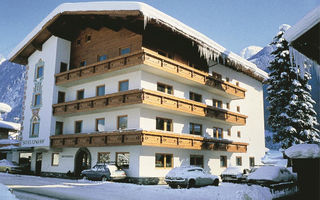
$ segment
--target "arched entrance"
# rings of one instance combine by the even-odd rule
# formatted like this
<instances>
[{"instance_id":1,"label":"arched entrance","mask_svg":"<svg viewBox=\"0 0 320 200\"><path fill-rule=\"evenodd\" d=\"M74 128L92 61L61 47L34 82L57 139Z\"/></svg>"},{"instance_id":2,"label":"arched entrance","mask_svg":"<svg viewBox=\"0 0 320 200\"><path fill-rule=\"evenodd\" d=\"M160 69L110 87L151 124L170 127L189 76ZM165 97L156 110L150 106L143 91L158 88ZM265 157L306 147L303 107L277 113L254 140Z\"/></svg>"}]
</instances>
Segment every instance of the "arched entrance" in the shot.
<instances>
[{"instance_id":1,"label":"arched entrance","mask_svg":"<svg viewBox=\"0 0 320 200\"><path fill-rule=\"evenodd\" d=\"M74 170L75 176L80 176L81 171L87 169L91 168L91 155L88 149L86 148L80 148L77 152L75 156L75 161Z\"/></svg>"}]
</instances>

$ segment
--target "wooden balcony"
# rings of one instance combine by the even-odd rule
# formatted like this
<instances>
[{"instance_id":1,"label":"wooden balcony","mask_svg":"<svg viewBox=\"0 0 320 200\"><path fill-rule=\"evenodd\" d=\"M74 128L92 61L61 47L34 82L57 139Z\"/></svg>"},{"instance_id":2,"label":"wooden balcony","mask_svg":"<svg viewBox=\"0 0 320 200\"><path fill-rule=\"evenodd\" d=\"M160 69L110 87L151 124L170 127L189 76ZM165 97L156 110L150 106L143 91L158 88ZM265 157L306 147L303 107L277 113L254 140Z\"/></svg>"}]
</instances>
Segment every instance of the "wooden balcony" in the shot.
<instances>
[{"instance_id":1,"label":"wooden balcony","mask_svg":"<svg viewBox=\"0 0 320 200\"><path fill-rule=\"evenodd\" d=\"M94 147L117 146L130 145L153 146L157 147L178 148L184 149L205 150L214 150L243 153L246 152L248 143L238 143L229 141L228 143L224 142L216 142L214 147L210 144L208 146L206 139L200 136L186 134L166 133L154 131L143 131L129 130L127 131L101 132L97 133L85 134L69 134L53 136L50 137L51 141L51 147L54 148L79 147Z\"/></svg>"},{"instance_id":2,"label":"wooden balcony","mask_svg":"<svg viewBox=\"0 0 320 200\"><path fill-rule=\"evenodd\" d=\"M176 111L188 114L199 116L208 117L218 121L232 125L245 125L247 116L225 110L194 101L186 99L176 97L172 95L168 95L161 92L152 91L150 90L143 89L141 90L133 90L111 94L103 96L96 97L79 100L63 103L53 105L53 114L56 116L60 115L73 114L81 112L102 111L105 109L128 105L137 104L151 105L151 109L163 108L172 111Z\"/></svg>"},{"instance_id":3,"label":"wooden balcony","mask_svg":"<svg viewBox=\"0 0 320 200\"><path fill-rule=\"evenodd\" d=\"M142 49L142 50L103 61L86 66L64 72L55 75L56 80L56 84L64 86L79 81L83 81L87 79L109 73L142 64L150 70L158 69L164 73L183 78L195 83L199 84L199 86L204 85L218 92L223 95L232 99L236 99L245 98L245 94L246 90L230 83L221 80L221 75L216 73L210 75L207 73L196 69L184 64L160 55L155 52L145 48Z\"/></svg>"}]
</instances>

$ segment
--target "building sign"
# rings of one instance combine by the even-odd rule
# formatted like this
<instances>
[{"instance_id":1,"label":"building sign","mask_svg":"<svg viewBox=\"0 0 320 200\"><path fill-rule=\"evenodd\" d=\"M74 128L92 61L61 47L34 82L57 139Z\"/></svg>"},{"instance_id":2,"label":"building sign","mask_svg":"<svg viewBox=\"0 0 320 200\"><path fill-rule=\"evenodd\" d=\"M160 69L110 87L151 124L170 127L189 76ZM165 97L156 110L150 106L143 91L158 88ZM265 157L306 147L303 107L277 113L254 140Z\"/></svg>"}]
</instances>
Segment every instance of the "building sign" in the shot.
<instances>
[{"instance_id":1,"label":"building sign","mask_svg":"<svg viewBox=\"0 0 320 200\"><path fill-rule=\"evenodd\" d=\"M45 139L31 139L27 140L23 140L22 142L22 146L26 146L30 147L37 146L48 146L48 145Z\"/></svg>"}]
</instances>

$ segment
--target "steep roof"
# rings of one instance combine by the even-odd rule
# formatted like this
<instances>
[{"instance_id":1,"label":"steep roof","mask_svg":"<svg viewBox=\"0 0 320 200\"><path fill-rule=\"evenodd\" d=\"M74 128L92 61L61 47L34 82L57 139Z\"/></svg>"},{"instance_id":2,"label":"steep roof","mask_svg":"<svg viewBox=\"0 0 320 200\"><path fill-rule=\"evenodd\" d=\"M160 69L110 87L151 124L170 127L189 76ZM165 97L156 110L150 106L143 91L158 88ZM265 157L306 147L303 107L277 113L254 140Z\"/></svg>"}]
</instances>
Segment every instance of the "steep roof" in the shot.
<instances>
[{"instance_id":1,"label":"steep roof","mask_svg":"<svg viewBox=\"0 0 320 200\"><path fill-rule=\"evenodd\" d=\"M138 11L138 13L130 12L130 15L140 15L144 17L144 25L145 27L150 20L154 20L158 23L168 27L173 31L177 32L192 40L197 45L201 55L205 56L209 60L221 61L225 64L236 70L240 71L260 81L264 80L267 76L267 73L260 69L254 64L234 53L226 49L203 34L195 30L172 17L144 3L136 2L87 2L83 3L65 3L60 5L55 9L37 26L25 37L9 55L11 62L16 62L20 64L27 64L18 57L29 46L35 47L32 49L41 49L38 44L33 41L38 38L48 38L49 32L46 28L55 21L61 14L84 14L88 13L101 14L109 14L113 11L123 11L127 12L132 11ZM28 55L30 55L32 51L28 50ZM40 34L44 33L48 36L44 36Z\"/></svg>"},{"instance_id":2,"label":"steep roof","mask_svg":"<svg viewBox=\"0 0 320 200\"><path fill-rule=\"evenodd\" d=\"M9 122L0 120L0 128L7 129L11 130L20 131L21 125L17 123Z\"/></svg>"}]
</instances>

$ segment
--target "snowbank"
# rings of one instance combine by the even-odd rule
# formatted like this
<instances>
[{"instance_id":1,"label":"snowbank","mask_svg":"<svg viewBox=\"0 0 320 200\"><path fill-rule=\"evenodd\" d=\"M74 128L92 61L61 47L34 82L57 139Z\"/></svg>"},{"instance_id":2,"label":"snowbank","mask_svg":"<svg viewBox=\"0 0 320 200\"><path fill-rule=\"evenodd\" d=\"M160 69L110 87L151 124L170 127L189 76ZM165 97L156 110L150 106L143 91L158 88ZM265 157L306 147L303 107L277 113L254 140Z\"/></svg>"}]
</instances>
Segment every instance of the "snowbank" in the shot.
<instances>
[{"instance_id":1,"label":"snowbank","mask_svg":"<svg viewBox=\"0 0 320 200\"><path fill-rule=\"evenodd\" d=\"M285 154L290 158L320 158L320 144L298 144L288 148L285 152Z\"/></svg>"},{"instance_id":2,"label":"snowbank","mask_svg":"<svg viewBox=\"0 0 320 200\"><path fill-rule=\"evenodd\" d=\"M25 46L50 22L56 16L62 13L66 12L89 11L93 11L132 10L138 10L143 14L144 18L144 25L145 27L150 20L154 20L158 23L162 24L168 27L174 31L182 34L194 41L198 47L200 54L207 59L219 60L218 58L220 55L223 59L223 63L225 63L227 58L229 58L237 63L242 64L245 69L250 70L258 77L266 78L269 76L264 71L259 69L256 65L250 62L236 54L226 49L203 34L195 30L174 18L144 3L138 2L114 2L95 2L73 3L65 3L60 5L49 14L39 25L34 28L32 32L28 34L22 42L11 52L9 56L10 60Z\"/></svg>"},{"instance_id":3,"label":"snowbank","mask_svg":"<svg viewBox=\"0 0 320 200\"><path fill-rule=\"evenodd\" d=\"M7 187L4 185L0 183L0 199L3 200L17 200L13 194L11 194L11 193L8 188L9 187Z\"/></svg>"}]
</instances>

